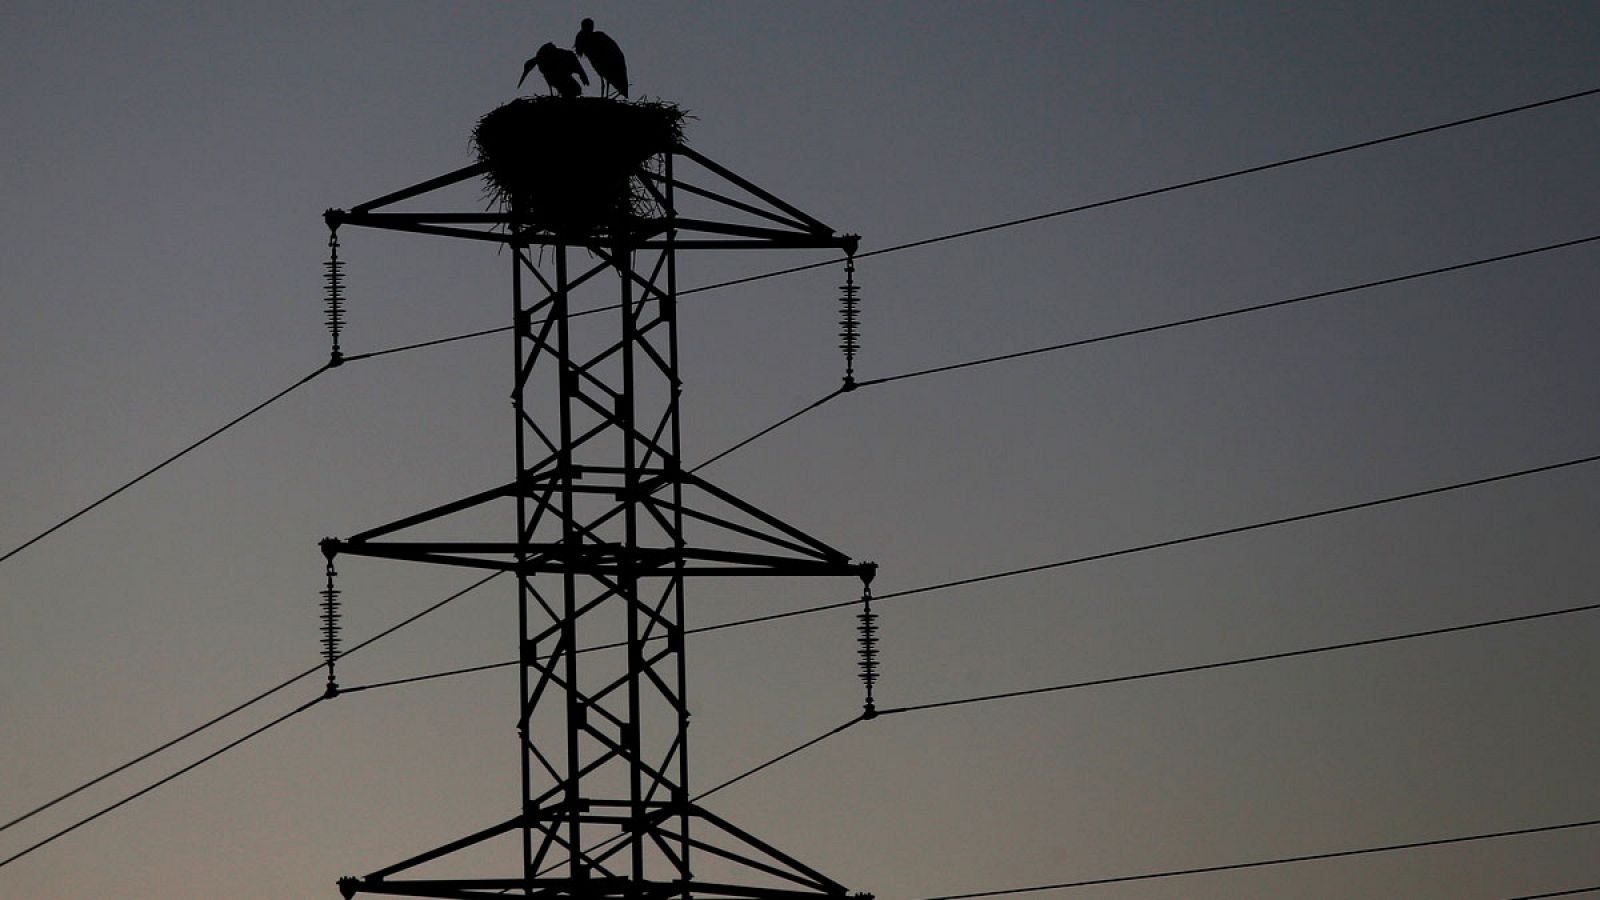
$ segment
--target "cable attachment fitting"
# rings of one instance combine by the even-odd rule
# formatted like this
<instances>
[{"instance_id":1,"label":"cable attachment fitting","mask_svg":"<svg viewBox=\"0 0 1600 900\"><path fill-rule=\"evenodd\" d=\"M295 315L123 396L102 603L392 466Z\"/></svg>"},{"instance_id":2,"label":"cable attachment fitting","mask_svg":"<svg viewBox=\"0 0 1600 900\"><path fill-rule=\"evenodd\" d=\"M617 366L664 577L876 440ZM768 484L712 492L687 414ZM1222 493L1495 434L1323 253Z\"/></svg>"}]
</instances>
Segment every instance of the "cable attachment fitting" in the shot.
<instances>
[{"instance_id":1,"label":"cable attachment fitting","mask_svg":"<svg viewBox=\"0 0 1600 900\"><path fill-rule=\"evenodd\" d=\"M344 285L343 262L338 255L339 241L337 235L337 224L330 224L329 248L330 252L328 261L324 263L326 291L325 304L325 321L330 333L332 343L329 366L339 366L344 360L340 344L340 338L345 321L343 289Z\"/></svg>"},{"instance_id":2,"label":"cable attachment fitting","mask_svg":"<svg viewBox=\"0 0 1600 900\"><path fill-rule=\"evenodd\" d=\"M323 652L327 673L327 682L324 697L331 698L338 695L339 688L335 678L335 664L340 655L341 612L339 599L340 593L334 581L337 574L329 548L325 544L324 551L327 557L326 570L326 586L321 592L322 601L321 622Z\"/></svg>"},{"instance_id":3,"label":"cable attachment fitting","mask_svg":"<svg viewBox=\"0 0 1600 900\"><path fill-rule=\"evenodd\" d=\"M863 578L862 611L858 616L858 635L859 673L865 689L865 697L863 707L863 719L874 719L877 714L874 701L873 688L878 679L877 638L877 618L871 607L872 596L869 578Z\"/></svg>"},{"instance_id":4,"label":"cable attachment fitting","mask_svg":"<svg viewBox=\"0 0 1600 900\"><path fill-rule=\"evenodd\" d=\"M839 347L844 353L845 360L844 391L853 390L856 386L853 374L854 359L859 348L859 302L858 289L854 280L855 265L853 252L846 257L845 274L845 284L841 286L839 332L840 342Z\"/></svg>"}]
</instances>

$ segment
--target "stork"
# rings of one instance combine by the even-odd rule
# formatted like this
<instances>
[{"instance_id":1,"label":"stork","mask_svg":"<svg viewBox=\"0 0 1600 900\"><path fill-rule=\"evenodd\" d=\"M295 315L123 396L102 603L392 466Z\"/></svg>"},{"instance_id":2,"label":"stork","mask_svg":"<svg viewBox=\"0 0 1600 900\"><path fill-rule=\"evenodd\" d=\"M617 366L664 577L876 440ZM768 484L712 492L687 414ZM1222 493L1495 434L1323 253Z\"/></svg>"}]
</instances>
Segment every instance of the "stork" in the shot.
<instances>
[{"instance_id":1,"label":"stork","mask_svg":"<svg viewBox=\"0 0 1600 900\"><path fill-rule=\"evenodd\" d=\"M549 86L563 97L575 97L581 93L579 79L584 86L590 83L576 54L548 42L541 46L535 56L525 62L522 75L518 82L518 88L536 66Z\"/></svg>"},{"instance_id":2,"label":"stork","mask_svg":"<svg viewBox=\"0 0 1600 900\"><path fill-rule=\"evenodd\" d=\"M581 21L581 30L575 38L573 45L577 55L588 59L602 85L602 91L607 84L624 98L629 97L629 88L625 58L617 43L606 33L595 30L593 19L586 18Z\"/></svg>"}]
</instances>

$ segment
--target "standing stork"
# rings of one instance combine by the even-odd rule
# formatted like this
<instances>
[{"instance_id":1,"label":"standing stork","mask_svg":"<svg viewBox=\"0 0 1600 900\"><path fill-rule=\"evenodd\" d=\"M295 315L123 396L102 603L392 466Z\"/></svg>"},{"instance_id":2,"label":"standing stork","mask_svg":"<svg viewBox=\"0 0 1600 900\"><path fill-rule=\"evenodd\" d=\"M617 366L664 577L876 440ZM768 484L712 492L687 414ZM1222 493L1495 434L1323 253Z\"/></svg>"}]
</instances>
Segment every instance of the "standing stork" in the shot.
<instances>
[{"instance_id":1,"label":"standing stork","mask_svg":"<svg viewBox=\"0 0 1600 900\"><path fill-rule=\"evenodd\" d=\"M602 91L607 84L624 98L629 97L629 86L625 58L618 44L606 33L595 30L593 19L586 18L581 21L581 29L575 38L573 45L577 55L588 59L602 85Z\"/></svg>"},{"instance_id":2,"label":"standing stork","mask_svg":"<svg viewBox=\"0 0 1600 900\"><path fill-rule=\"evenodd\" d=\"M534 57L526 61L518 84L519 88L530 72L537 67L549 86L563 97L577 97L581 92L579 79L584 86L590 83L576 54L569 50L560 48L548 42L541 46Z\"/></svg>"}]
</instances>

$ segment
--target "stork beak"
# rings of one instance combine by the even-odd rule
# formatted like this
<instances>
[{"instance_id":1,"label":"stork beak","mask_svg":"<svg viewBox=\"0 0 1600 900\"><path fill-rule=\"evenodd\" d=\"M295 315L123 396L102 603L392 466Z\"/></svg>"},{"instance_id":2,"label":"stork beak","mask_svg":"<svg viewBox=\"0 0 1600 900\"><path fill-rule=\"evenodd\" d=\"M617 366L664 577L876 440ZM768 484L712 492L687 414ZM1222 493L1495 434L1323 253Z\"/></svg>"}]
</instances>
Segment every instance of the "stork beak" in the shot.
<instances>
[{"instance_id":1,"label":"stork beak","mask_svg":"<svg viewBox=\"0 0 1600 900\"><path fill-rule=\"evenodd\" d=\"M525 65L521 76L518 81L517 85L519 89L529 73L534 68L534 63L530 60Z\"/></svg>"}]
</instances>

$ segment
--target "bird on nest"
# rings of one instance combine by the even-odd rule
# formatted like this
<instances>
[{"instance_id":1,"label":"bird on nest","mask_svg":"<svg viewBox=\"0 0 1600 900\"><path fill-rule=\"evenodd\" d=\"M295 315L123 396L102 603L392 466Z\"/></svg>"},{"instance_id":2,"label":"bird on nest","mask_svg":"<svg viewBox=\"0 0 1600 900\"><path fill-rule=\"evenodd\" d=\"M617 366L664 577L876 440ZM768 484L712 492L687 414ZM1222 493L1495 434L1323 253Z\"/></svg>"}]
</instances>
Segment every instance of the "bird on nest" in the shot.
<instances>
[{"instance_id":1,"label":"bird on nest","mask_svg":"<svg viewBox=\"0 0 1600 900\"><path fill-rule=\"evenodd\" d=\"M587 59L601 82L603 96L605 87L609 86L625 99L630 95L625 58L618 44L606 33L596 30L592 19L586 18L581 21L581 29L574 40L573 46L577 56Z\"/></svg>"},{"instance_id":2,"label":"bird on nest","mask_svg":"<svg viewBox=\"0 0 1600 900\"><path fill-rule=\"evenodd\" d=\"M518 84L519 88L530 72L537 67L550 88L563 97L577 97L581 92L579 81L588 86L589 81L577 54L548 42L541 46L535 56L526 61Z\"/></svg>"}]
</instances>

